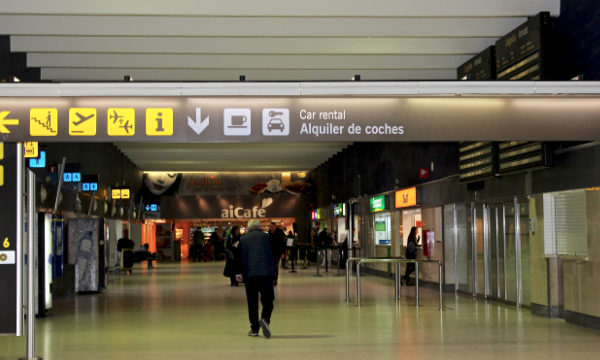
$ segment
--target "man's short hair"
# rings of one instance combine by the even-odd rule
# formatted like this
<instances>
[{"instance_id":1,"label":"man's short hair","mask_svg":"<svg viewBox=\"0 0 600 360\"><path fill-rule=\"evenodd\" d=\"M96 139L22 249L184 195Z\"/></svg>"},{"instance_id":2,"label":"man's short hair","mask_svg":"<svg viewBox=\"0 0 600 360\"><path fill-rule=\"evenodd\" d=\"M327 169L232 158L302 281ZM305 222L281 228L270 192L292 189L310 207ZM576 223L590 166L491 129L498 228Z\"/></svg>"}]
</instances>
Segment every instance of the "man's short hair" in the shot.
<instances>
[{"instance_id":1,"label":"man's short hair","mask_svg":"<svg viewBox=\"0 0 600 360\"><path fill-rule=\"evenodd\" d=\"M256 228L260 229L261 227L260 221L256 219L250 219L248 223L248 230L254 229Z\"/></svg>"}]
</instances>

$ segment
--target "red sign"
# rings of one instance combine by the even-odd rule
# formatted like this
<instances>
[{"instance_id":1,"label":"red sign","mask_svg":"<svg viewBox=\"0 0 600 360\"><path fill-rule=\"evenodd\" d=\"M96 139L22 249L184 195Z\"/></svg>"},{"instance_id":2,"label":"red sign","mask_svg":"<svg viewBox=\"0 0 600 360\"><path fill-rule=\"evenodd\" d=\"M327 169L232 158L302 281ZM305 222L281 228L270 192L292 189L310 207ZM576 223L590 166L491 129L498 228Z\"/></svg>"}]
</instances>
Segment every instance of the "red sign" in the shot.
<instances>
[{"instance_id":1,"label":"red sign","mask_svg":"<svg viewBox=\"0 0 600 360\"><path fill-rule=\"evenodd\" d=\"M426 168L419 168L419 178L422 179L428 179L430 176L430 170Z\"/></svg>"}]
</instances>

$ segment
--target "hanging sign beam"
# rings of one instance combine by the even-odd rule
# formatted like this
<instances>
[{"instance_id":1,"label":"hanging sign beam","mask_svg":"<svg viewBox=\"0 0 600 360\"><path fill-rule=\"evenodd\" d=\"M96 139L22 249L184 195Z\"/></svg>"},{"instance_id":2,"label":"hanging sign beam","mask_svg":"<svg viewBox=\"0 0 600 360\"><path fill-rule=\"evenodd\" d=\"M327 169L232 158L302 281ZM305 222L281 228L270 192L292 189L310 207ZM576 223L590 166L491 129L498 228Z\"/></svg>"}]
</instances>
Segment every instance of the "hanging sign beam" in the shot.
<instances>
[{"instance_id":1,"label":"hanging sign beam","mask_svg":"<svg viewBox=\"0 0 600 360\"><path fill-rule=\"evenodd\" d=\"M45 98L0 97L0 138L5 141L78 142L254 142L385 141L479 141L538 140L543 141L596 140L600 131L600 87L598 95L541 96L445 96L309 97L305 96L287 97L64 97Z\"/></svg>"}]
</instances>

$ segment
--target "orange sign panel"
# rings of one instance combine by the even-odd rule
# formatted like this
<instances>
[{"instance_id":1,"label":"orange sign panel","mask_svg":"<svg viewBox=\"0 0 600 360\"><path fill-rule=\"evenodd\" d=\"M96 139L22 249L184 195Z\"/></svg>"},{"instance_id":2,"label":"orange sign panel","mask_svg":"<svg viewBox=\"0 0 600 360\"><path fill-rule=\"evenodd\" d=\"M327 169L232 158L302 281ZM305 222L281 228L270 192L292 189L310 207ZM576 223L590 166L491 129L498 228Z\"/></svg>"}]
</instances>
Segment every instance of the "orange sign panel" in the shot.
<instances>
[{"instance_id":1,"label":"orange sign panel","mask_svg":"<svg viewBox=\"0 0 600 360\"><path fill-rule=\"evenodd\" d=\"M395 192L395 208L401 208L415 206L417 205L417 190L415 186L411 188L403 189Z\"/></svg>"}]
</instances>

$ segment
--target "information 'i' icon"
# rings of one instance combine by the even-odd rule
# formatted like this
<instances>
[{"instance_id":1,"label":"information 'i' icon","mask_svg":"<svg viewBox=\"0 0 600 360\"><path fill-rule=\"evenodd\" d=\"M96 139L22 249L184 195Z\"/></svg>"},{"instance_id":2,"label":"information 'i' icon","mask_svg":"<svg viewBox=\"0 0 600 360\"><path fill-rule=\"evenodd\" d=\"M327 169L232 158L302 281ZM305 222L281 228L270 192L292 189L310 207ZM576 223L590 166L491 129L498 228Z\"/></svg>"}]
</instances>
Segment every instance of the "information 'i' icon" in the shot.
<instances>
[{"instance_id":1,"label":"information 'i' icon","mask_svg":"<svg viewBox=\"0 0 600 360\"><path fill-rule=\"evenodd\" d=\"M153 136L169 136L173 135L173 108L146 108L146 135Z\"/></svg>"}]
</instances>

